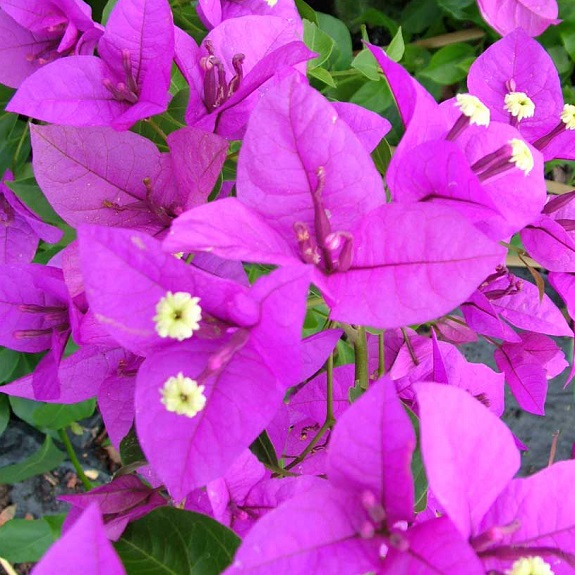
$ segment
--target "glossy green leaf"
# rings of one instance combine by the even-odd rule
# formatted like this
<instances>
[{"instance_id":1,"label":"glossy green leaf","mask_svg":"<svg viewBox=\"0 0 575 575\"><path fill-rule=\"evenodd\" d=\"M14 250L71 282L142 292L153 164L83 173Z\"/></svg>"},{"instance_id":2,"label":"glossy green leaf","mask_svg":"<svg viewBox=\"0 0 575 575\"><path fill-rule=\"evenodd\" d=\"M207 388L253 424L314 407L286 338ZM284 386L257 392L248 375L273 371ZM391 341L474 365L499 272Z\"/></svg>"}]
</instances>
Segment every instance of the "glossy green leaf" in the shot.
<instances>
[{"instance_id":1,"label":"glossy green leaf","mask_svg":"<svg viewBox=\"0 0 575 575\"><path fill-rule=\"evenodd\" d=\"M34 414L33 418L36 428L58 430L68 427L73 422L90 417L94 412L96 404L95 398L74 404L41 404Z\"/></svg>"},{"instance_id":2,"label":"glossy green leaf","mask_svg":"<svg viewBox=\"0 0 575 575\"><path fill-rule=\"evenodd\" d=\"M317 24L317 14L309 4L303 0L295 0L295 4L300 15L302 19L305 19Z\"/></svg>"},{"instance_id":3,"label":"glossy green leaf","mask_svg":"<svg viewBox=\"0 0 575 575\"><path fill-rule=\"evenodd\" d=\"M400 27L386 50L387 55L392 61L399 62L402 58L405 51L405 45L402 33L402 28Z\"/></svg>"},{"instance_id":4,"label":"glossy green leaf","mask_svg":"<svg viewBox=\"0 0 575 575\"><path fill-rule=\"evenodd\" d=\"M47 436L43 444L38 451L31 456L20 463L4 467L0 469L0 484L13 484L46 472L52 470L63 462L66 457L65 454L55 447L51 438Z\"/></svg>"},{"instance_id":5,"label":"glossy green leaf","mask_svg":"<svg viewBox=\"0 0 575 575\"><path fill-rule=\"evenodd\" d=\"M117 4L118 0L108 0L108 1L104 7L102 13L102 24L106 26L108 19L111 12L115 6Z\"/></svg>"},{"instance_id":6,"label":"glossy green leaf","mask_svg":"<svg viewBox=\"0 0 575 575\"><path fill-rule=\"evenodd\" d=\"M10 182L5 183L27 206L35 212L46 222L51 224L61 226L63 222L50 205L40 189L34 177L28 177Z\"/></svg>"},{"instance_id":7,"label":"glossy green leaf","mask_svg":"<svg viewBox=\"0 0 575 575\"><path fill-rule=\"evenodd\" d=\"M381 175L385 175L390 162L392 154L391 149L388 143L385 139L382 139L371 155L376 167Z\"/></svg>"},{"instance_id":8,"label":"glossy green leaf","mask_svg":"<svg viewBox=\"0 0 575 575\"><path fill-rule=\"evenodd\" d=\"M130 524L122 537L115 545L117 551L126 569L127 575L218 575L230 564L240 541L233 532L209 517L180 509L164 507L155 510L143 518Z\"/></svg>"},{"instance_id":9,"label":"glossy green leaf","mask_svg":"<svg viewBox=\"0 0 575 575\"><path fill-rule=\"evenodd\" d=\"M258 459L262 463L268 467L278 467L279 465L276 452L272 443L266 431L263 431L258 437L250 446L250 450Z\"/></svg>"},{"instance_id":10,"label":"glossy green leaf","mask_svg":"<svg viewBox=\"0 0 575 575\"><path fill-rule=\"evenodd\" d=\"M362 49L353 60L351 64L352 68L357 69L369 79L377 82L381 77L380 69L378 64L370 50Z\"/></svg>"},{"instance_id":11,"label":"glossy green leaf","mask_svg":"<svg viewBox=\"0 0 575 575\"><path fill-rule=\"evenodd\" d=\"M427 68L421 71L420 75L428 78L442 85L448 85L456 83L462 80L466 77L466 71L458 67L461 62L466 61L473 57L475 52L473 47L467 44L461 43L457 43L442 48L434 54Z\"/></svg>"},{"instance_id":12,"label":"glossy green leaf","mask_svg":"<svg viewBox=\"0 0 575 575\"><path fill-rule=\"evenodd\" d=\"M10 349L4 348L0 348L0 383L8 382L11 381L11 377L18 363L20 357L20 353Z\"/></svg>"},{"instance_id":13,"label":"glossy green leaf","mask_svg":"<svg viewBox=\"0 0 575 575\"><path fill-rule=\"evenodd\" d=\"M438 5L449 15L460 20L464 19L468 16L466 9L467 9L474 4L475 0L437 0Z\"/></svg>"},{"instance_id":14,"label":"glossy green leaf","mask_svg":"<svg viewBox=\"0 0 575 575\"><path fill-rule=\"evenodd\" d=\"M0 528L0 556L13 563L37 562L59 535L65 515L48 516L37 520L13 519L9 521Z\"/></svg>"},{"instance_id":15,"label":"glossy green leaf","mask_svg":"<svg viewBox=\"0 0 575 575\"><path fill-rule=\"evenodd\" d=\"M10 405L7 395L0 395L0 435L3 434L9 422L11 410L10 409Z\"/></svg>"},{"instance_id":16,"label":"glossy green leaf","mask_svg":"<svg viewBox=\"0 0 575 575\"><path fill-rule=\"evenodd\" d=\"M30 152L30 144L27 125L25 122L19 120L17 115L5 113L0 115L0 177L2 177L6 170L18 171L18 169L28 157Z\"/></svg>"},{"instance_id":17,"label":"glossy green leaf","mask_svg":"<svg viewBox=\"0 0 575 575\"><path fill-rule=\"evenodd\" d=\"M352 39L349 31L345 24L340 20L330 15L321 13L317 13L318 23L319 28L330 36L334 41L334 49L328 61L327 66L329 70L344 70L348 69L351 63L353 56Z\"/></svg>"},{"instance_id":18,"label":"glossy green leaf","mask_svg":"<svg viewBox=\"0 0 575 575\"><path fill-rule=\"evenodd\" d=\"M316 68L326 63L334 49L335 42L330 36L321 30L319 28L316 24L307 20L304 20L304 43L319 56L309 61L308 62L308 70Z\"/></svg>"},{"instance_id":19,"label":"glossy green leaf","mask_svg":"<svg viewBox=\"0 0 575 575\"><path fill-rule=\"evenodd\" d=\"M143 453L136 434L135 428L133 427L120 443L120 457L124 466L143 461L147 460L146 459Z\"/></svg>"},{"instance_id":20,"label":"glossy green leaf","mask_svg":"<svg viewBox=\"0 0 575 575\"><path fill-rule=\"evenodd\" d=\"M329 71L324 68L318 67L308 69L308 75L313 78L319 80L325 84L332 87L336 87L336 84L334 80Z\"/></svg>"}]
</instances>

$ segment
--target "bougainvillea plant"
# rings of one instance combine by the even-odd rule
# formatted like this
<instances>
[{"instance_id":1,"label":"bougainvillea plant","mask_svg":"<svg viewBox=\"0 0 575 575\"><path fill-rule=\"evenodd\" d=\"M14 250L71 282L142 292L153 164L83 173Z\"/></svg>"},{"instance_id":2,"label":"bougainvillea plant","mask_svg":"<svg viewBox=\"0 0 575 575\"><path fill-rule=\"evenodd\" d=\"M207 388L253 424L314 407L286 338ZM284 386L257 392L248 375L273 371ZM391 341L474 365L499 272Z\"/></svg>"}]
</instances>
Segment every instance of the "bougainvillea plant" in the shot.
<instances>
[{"instance_id":1,"label":"bougainvillea plant","mask_svg":"<svg viewBox=\"0 0 575 575\"><path fill-rule=\"evenodd\" d=\"M0 429L5 428L11 412L47 435L42 450L24 462L0 470L0 483L14 483L57 466L63 459L54 442L63 442L84 487L59 498L71 506L65 517L0 521L0 564L13 575L12 563L35 563L32 574L132 575L146 573L253 575L566 575L575 572L575 461L558 461L526 478L519 473L524 443L503 422L507 387L521 410L543 417L549 384L574 362L562 350L573 338L575 298L575 191L548 181L550 168L575 159L575 91L565 83L574 66L564 64L574 43L575 14L553 2L414 0L397 18L398 2L390 2L390 16L369 1L348 28L300 0L173 0L110 0L102 10L81 0L0 0L0 65L6 144L0 143ZM110 481L93 483L84 471L68 435L96 406L110 449L118 453L120 467ZM490 349L491 365L471 362L463 355L479 341ZM473 30L457 31L457 22L474 22Z\"/></svg>"}]
</instances>

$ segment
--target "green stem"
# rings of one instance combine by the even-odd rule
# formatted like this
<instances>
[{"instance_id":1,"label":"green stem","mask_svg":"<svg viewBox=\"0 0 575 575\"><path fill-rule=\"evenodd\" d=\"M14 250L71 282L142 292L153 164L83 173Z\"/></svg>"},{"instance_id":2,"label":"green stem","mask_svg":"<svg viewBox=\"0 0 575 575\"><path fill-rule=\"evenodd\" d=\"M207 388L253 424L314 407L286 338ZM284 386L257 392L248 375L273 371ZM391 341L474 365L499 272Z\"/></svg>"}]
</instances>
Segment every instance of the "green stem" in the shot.
<instances>
[{"instance_id":1,"label":"green stem","mask_svg":"<svg viewBox=\"0 0 575 575\"><path fill-rule=\"evenodd\" d=\"M29 131L29 124L27 123L20 138L15 152L13 157L12 168L13 173L16 174L17 163L24 141L25 141Z\"/></svg>"},{"instance_id":2,"label":"green stem","mask_svg":"<svg viewBox=\"0 0 575 575\"><path fill-rule=\"evenodd\" d=\"M323 425L300 455L284 468L284 471L288 471L303 461L308 454L312 452L326 432L332 428L335 423L333 404L333 381L334 359L334 351L329 356L327 362L327 399L326 418Z\"/></svg>"},{"instance_id":3,"label":"green stem","mask_svg":"<svg viewBox=\"0 0 575 575\"><path fill-rule=\"evenodd\" d=\"M284 470L288 471L303 461L308 454L312 452L323 436L333 425L333 423L331 423L326 420L322 426L314 437L300 455L294 459L291 463L285 466Z\"/></svg>"},{"instance_id":4,"label":"green stem","mask_svg":"<svg viewBox=\"0 0 575 575\"><path fill-rule=\"evenodd\" d=\"M408 334L405 328L401 328L401 329L406 346L413 362L416 367L420 363L416 355L412 345Z\"/></svg>"},{"instance_id":5,"label":"green stem","mask_svg":"<svg viewBox=\"0 0 575 575\"><path fill-rule=\"evenodd\" d=\"M61 440L64 444L65 448L78 476L81 480L86 490L89 491L94 487L86 475L78 459L71 442L67 433L67 429L59 429L58 432Z\"/></svg>"},{"instance_id":6,"label":"green stem","mask_svg":"<svg viewBox=\"0 0 575 575\"><path fill-rule=\"evenodd\" d=\"M382 377L385 373L385 357L384 336L385 332L383 330L378 336L378 368L377 375L378 379Z\"/></svg>"},{"instance_id":7,"label":"green stem","mask_svg":"<svg viewBox=\"0 0 575 575\"><path fill-rule=\"evenodd\" d=\"M368 358L367 341L367 336L365 328L366 327L360 326L357 332L357 339L353 342L355 353L355 386L360 388L364 391L368 389L369 383Z\"/></svg>"},{"instance_id":8,"label":"green stem","mask_svg":"<svg viewBox=\"0 0 575 575\"><path fill-rule=\"evenodd\" d=\"M326 418L325 423L329 423L331 427L335 423L335 419L333 405L333 394L334 390L333 381L334 359L334 351L329 356L327 362L327 401Z\"/></svg>"}]
</instances>

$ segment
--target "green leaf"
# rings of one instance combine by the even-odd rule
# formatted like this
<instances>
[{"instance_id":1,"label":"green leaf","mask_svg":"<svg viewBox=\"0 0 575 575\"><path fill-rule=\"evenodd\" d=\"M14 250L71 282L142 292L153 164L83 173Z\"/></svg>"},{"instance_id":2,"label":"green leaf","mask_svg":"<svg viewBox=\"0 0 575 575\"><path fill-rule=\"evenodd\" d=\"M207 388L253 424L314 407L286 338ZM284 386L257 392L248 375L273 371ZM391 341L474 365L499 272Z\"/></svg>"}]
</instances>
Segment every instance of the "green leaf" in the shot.
<instances>
[{"instance_id":1,"label":"green leaf","mask_svg":"<svg viewBox=\"0 0 575 575\"><path fill-rule=\"evenodd\" d=\"M350 403L353 403L362 396L365 391L365 390L358 386L356 387L350 387L348 393Z\"/></svg>"},{"instance_id":2,"label":"green leaf","mask_svg":"<svg viewBox=\"0 0 575 575\"><path fill-rule=\"evenodd\" d=\"M18 120L18 115L5 113L0 116L0 178L7 169L17 172L19 168L28 157L30 153L30 142L26 123Z\"/></svg>"},{"instance_id":3,"label":"green leaf","mask_svg":"<svg viewBox=\"0 0 575 575\"><path fill-rule=\"evenodd\" d=\"M130 524L122 537L115 545L117 551L126 569L127 575L218 575L230 564L240 541L233 532L209 517L180 509L164 507L155 510L143 518Z\"/></svg>"},{"instance_id":4,"label":"green leaf","mask_svg":"<svg viewBox=\"0 0 575 575\"><path fill-rule=\"evenodd\" d=\"M147 460L141 449L134 426L128 433L120 443L120 457L124 466Z\"/></svg>"},{"instance_id":5,"label":"green leaf","mask_svg":"<svg viewBox=\"0 0 575 575\"><path fill-rule=\"evenodd\" d=\"M314 68L308 68L308 76L319 80L327 85L335 88L336 84L333 78L329 72L325 68L318 67Z\"/></svg>"},{"instance_id":6,"label":"green leaf","mask_svg":"<svg viewBox=\"0 0 575 575\"><path fill-rule=\"evenodd\" d=\"M96 399L92 399L73 404L54 404L42 403L38 409L33 413L33 420L36 427L43 429L59 430L69 426L73 422L90 417L94 412L96 404Z\"/></svg>"},{"instance_id":7,"label":"green leaf","mask_svg":"<svg viewBox=\"0 0 575 575\"><path fill-rule=\"evenodd\" d=\"M296 7L302 19L304 19L314 23L314 24L318 24L317 15L315 11L311 7L305 0L295 0Z\"/></svg>"},{"instance_id":8,"label":"green leaf","mask_svg":"<svg viewBox=\"0 0 575 575\"><path fill-rule=\"evenodd\" d=\"M10 409L10 404L7 396L2 394L0 397L0 435L3 434L9 422L11 410Z\"/></svg>"},{"instance_id":9,"label":"green leaf","mask_svg":"<svg viewBox=\"0 0 575 575\"><path fill-rule=\"evenodd\" d=\"M58 216L44 196L37 183L34 177L27 177L19 180L6 182L6 184L27 206L35 212L46 222L60 227L64 221Z\"/></svg>"},{"instance_id":10,"label":"green leaf","mask_svg":"<svg viewBox=\"0 0 575 575\"><path fill-rule=\"evenodd\" d=\"M185 114L189 97L189 87L179 91L172 99L166 111L162 114L153 117L152 120L166 136L172 132L185 126ZM168 148L166 141L155 129L151 127L149 122L145 121L140 121L134 126L133 130L137 133L149 139L155 143L161 151L166 152Z\"/></svg>"},{"instance_id":11,"label":"green leaf","mask_svg":"<svg viewBox=\"0 0 575 575\"><path fill-rule=\"evenodd\" d=\"M0 348L0 383L7 382L11 380L11 376L15 369L20 357L20 353L10 349L4 348Z\"/></svg>"},{"instance_id":12,"label":"green leaf","mask_svg":"<svg viewBox=\"0 0 575 575\"><path fill-rule=\"evenodd\" d=\"M467 14L466 9L472 5L475 0L437 0L438 5L448 14L456 19L463 20L467 18Z\"/></svg>"},{"instance_id":13,"label":"green leaf","mask_svg":"<svg viewBox=\"0 0 575 575\"><path fill-rule=\"evenodd\" d=\"M402 33L402 29L403 28L399 27L397 32L393 38L391 42L387 48L386 53L389 58L395 62L399 62L402 58L404 54L405 50L405 45Z\"/></svg>"},{"instance_id":14,"label":"green leaf","mask_svg":"<svg viewBox=\"0 0 575 575\"><path fill-rule=\"evenodd\" d=\"M381 11L374 8L368 8L359 16L354 20L353 24L364 23L376 27L382 27L386 29L392 37L395 36L400 26L391 18ZM340 0L348 4L352 4L348 0Z\"/></svg>"},{"instance_id":15,"label":"green leaf","mask_svg":"<svg viewBox=\"0 0 575 575\"><path fill-rule=\"evenodd\" d=\"M405 32L409 34L419 34L428 28L434 23L441 19L441 12L435 0L415 0L408 3L404 10L400 19Z\"/></svg>"},{"instance_id":16,"label":"green leaf","mask_svg":"<svg viewBox=\"0 0 575 575\"><path fill-rule=\"evenodd\" d=\"M106 25L107 22L110 14L113 9L118 1L119 0L109 0L106 4L103 9L102 16L102 25Z\"/></svg>"},{"instance_id":17,"label":"green leaf","mask_svg":"<svg viewBox=\"0 0 575 575\"><path fill-rule=\"evenodd\" d=\"M409 416L417 437L417 447L414 452L412 458L411 467L415 490L415 507L417 512L423 511L427 505L427 499L428 483L423 463L421 451L419 418L408 407L404 406Z\"/></svg>"},{"instance_id":18,"label":"green leaf","mask_svg":"<svg viewBox=\"0 0 575 575\"><path fill-rule=\"evenodd\" d=\"M370 50L366 49L362 49L353 60L351 64L351 67L358 70L370 80L377 81L381 78L380 69L378 64Z\"/></svg>"},{"instance_id":19,"label":"green leaf","mask_svg":"<svg viewBox=\"0 0 575 575\"><path fill-rule=\"evenodd\" d=\"M388 143L384 138L378 145L374 150L371 155L376 167L381 175L385 175L391 159L392 154L391 149Z\"/></svg>"},{"instance_id":20,"label":"green leaf","mask_svg":"<svg viewBox=\"0 0 575 575\"><path fill-rule=\"evenodd\" d=\"M4 467L0 471L0 484L13 484L46 472L52 470L63 462L66 457L65 454L55 447L51 438L47 436L43 444L39 450L31 456L20 463Z\"/></svg>"},{"instance_id":21,"label":"green leaf","mask_svg":"<svg viewBox=\"0 0 575 575\"><path fill-rule=\"evenodd\" d=\"M63 523L65 515L48 516L38 520L12 519L0 527L0 556L12 563L38 562L59 535L59 530L54 529L54 525Z\"/></svg>"},{"instance_id":22,"label":"green leaf","mask_svg":"<svg viewBox=\"0 0 575 575\"><path fill-rule=\"evenodd\" d=\"M340 71L348 69L351 63L353 56L353 51L351 35L345 24L340 20L330 15L322 13L317 13L318 23L319 28L330 36L334 41L334 49L328 61L328 68L332 70L336 70Z\"/></svg>"},{"instance_id":23,"label":"green leaf","mask_svg":"<svg viewBox=\"0 0 575 575\"><path fill-rule=\"evenodd\" d=\"M377 82L367 82L350 98L350 102L357 104L379 114L381 114L394 103L387 82L382 78Z\"/></svg>"},{"instance_id":24,"label":"green leaf","mask_svg":"<svg viewBox=\"0 0 575 575\"><path fill-rule=\"evenodd\" d=\"M250 446L250 450L258 459L263 464L268 467L278 467L279 465L275 449L266 431L263 431L258 437Z\"/></svg>"},{"instance_id":25,"label":"green leaf","mask_svg":"<svg viewBox=\"0 0 575 575\"><path fill-rule=\"evenodd\" d=\"M15 92L15 89L10 88L6 86L0 84L0 106L3 110L5 108L9 100L11 99Z\"/></svg>"},{"instance_id":26,"label":"green leaf","mask_svg":"<svg viewBox=\"0 0 575 575\"><path fill-rule=\"evenodd\" d=\"M456 43L442 48L434 54L427 68L421 71L420 75L428 78L442 85L448 85L456 83L462 80L466 77L466 71L458 67L463 61L467 61L476 54L473 47L464 43Z\"/></svg>"},{"instance_id":27,"label":"green leaf","mask_svg":"<svg viewBox=\"0 0 575 575\"><path fill-rule=\"evenodd\" d=\"M318 56L308 62L308 70L316 68L327 62L334 48L335 44L334 40L327 34L321 30L319 28L316 24L307 20L304 20L304 42L312 51L318 54Z\"/></svg>"}]
</instances>

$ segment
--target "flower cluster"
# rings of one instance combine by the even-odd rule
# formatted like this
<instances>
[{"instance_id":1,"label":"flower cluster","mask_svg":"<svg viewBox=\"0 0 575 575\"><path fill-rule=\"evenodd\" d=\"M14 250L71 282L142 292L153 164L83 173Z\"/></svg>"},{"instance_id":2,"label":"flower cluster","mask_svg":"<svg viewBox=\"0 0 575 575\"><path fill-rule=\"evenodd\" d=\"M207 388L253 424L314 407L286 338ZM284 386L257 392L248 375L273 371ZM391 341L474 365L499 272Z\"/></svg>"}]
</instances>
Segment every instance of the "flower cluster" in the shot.
<instances>
[{"instance_id":1,"label":"flower cluster","mask_svg":"<svg viewBox=\"0 0 575 575\"><path fill-rule=\"evenodd\" d=\"M302 73L315 54L302 42L303 23L292 0L200 1L196 10L209 32L200 43L174 24L168 0L118 0L104 26L92 21L89 7L80 0L18 0L0 0L0 43L13 60L0 68L0 81L17 89L6 109L38 121L30 124L34 175L50 205L76 236L45 265L32 263L39 241L57 243L62 233L29 210L10 189L11 172L0 183L1 346L23 352L47 352L32 373L0 388L7 395L63 404L96 398L111 441L117 448L133 427L146 462L91 492L66 498L73 506L59 540L34 571L35 575L63 572L70 562L78 572L120 575L127 572L108 540L118 540L127 525L157 508L173 506L212 517L244 538L225 575L383 574L540 575L575 573L575 463L562 461L526 479L517 478L520 443L501 420L506 383L523 410L543 416L548 382L569 366L553 336L574 337L564 314L536 283L518 278L505 266L510 237L520 237L529 256L550 271L549 280L575 319L575 192L548 199L543 163L553 159L575 160L575 106L564 103L557 71L550 57L531 36L556 19L551 10L537 21L522 13L506 35L484 52L469 69L468 91L440 104L399 64L378 47L367 44L395 99L405 130L383 177L370 156L391 128L390 121L355 104L329 101ZM498 371L466 360L458 346L481 338L491 343ZM172 82L183 84L189 96L178 121L173 114ZM478 2L489 20L494 2Z\"/></svg>"}]
</instances>

